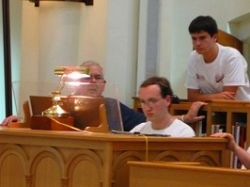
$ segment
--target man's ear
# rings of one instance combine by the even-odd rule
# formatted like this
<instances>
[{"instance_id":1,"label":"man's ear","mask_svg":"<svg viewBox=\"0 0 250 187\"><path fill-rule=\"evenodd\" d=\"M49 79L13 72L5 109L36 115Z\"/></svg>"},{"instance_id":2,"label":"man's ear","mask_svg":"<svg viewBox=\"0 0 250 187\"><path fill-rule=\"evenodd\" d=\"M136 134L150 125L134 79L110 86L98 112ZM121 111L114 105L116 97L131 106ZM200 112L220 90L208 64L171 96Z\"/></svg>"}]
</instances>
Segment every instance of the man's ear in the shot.
<instances>
[{"instance_id":1,"label":"man's ear","mask_svg":"<svg viewBox=\"0 0 250 187\"><path fill-rule=\"evenodd\" d=\"M170 105L172 101L172 97L169 95L165 96L166 103L167 101L169 104Z\"/></svg>"},{"instance_id":2,"label":"man's ear","mask_svg":"<svg viewBox=\"0 0 250 187\"><path fill-rule=\"evenodd\" d=\"M218 33L214 34L212 37L214 40L216 43L218 40Z\"/></svg>"}]
</instances>

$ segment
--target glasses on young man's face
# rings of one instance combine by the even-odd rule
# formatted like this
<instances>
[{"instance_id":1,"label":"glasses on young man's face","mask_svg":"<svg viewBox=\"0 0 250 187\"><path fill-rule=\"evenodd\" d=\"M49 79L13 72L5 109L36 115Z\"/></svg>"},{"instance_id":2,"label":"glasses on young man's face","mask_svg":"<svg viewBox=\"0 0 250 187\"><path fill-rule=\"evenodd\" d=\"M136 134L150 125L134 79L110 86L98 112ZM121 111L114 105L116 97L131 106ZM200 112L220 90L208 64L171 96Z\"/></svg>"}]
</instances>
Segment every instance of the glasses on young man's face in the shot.
<instances>
[{"instance_id":1,"label":"glasses on young man's face","mask_svg":"<svg viewBox=\"0 0 250 187\"><path fill-rule=\"evenodd\" d=\"M146 100L140 100L141 106L144 107L144 106L153 107L161 100L163 99L161 98L151 98L145 101Z\"/></svg>"}]
</instances>

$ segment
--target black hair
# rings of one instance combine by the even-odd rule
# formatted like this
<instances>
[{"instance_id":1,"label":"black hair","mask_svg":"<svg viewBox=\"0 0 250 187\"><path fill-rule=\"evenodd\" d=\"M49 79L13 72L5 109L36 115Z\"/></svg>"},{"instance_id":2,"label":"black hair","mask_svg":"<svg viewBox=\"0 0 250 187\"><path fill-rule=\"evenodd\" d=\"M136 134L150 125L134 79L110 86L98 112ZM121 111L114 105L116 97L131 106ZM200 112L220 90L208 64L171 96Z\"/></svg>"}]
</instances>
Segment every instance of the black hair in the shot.
<instances>
[{"instance_id":1,"label":"black hair","mask_svg":"<svg viewBox=\"0 0 250 187\"><path fill-rule=\"evenodd\" d=\"M189 34L196 33L203 31L207 32L211 35L209 36L213 36L218 33L218 29L216 21L210 16L199 16L192 20L192 21L189 26Z\"/></svg>"}]
</instances>

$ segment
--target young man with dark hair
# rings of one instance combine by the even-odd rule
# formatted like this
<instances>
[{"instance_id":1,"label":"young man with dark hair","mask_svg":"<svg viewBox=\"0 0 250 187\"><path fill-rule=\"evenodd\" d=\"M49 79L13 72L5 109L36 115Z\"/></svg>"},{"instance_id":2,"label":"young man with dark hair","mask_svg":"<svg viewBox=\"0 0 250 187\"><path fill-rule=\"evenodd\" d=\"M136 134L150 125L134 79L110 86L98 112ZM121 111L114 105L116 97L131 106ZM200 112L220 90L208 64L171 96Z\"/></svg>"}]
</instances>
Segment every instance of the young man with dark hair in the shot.
<instances>
[{"instance_id":1,"label":"young man with dark hair","mask_svg":"<svg viewBox=\"0 0 250 187\"><path fill-rule=\"evenodd\" d=\"M187 71L187 78L186 85L188 89L188 99L191 101L208 101L213 99L240 100L250 100L250 89L247 71L247 63L243 56L234 48L223 46L217 43L217 36L218 30L216 22L211 16L198 16L189 24L189 30L192 40L194 50L190 56Z\"/></svg>"},{"instance_id":2,"label":"young man with dark hair","mask_svg":"<svg viewBox=\"0 0 250 187\"><path fill-rule=\"evenodd\" d=\"M139 89L139 99L140 99L143 111L146 116L148 121L140 124L133 128L130 132L138 132L144 134L154 134L169 135L175 137L191 137L195 135L195 134L192 128L180 120L176 116L172 116L169 112L169 108L173 95L171 87L167 79L160 77L151 77L142 83Z\"/></svg>"}]
</instances>

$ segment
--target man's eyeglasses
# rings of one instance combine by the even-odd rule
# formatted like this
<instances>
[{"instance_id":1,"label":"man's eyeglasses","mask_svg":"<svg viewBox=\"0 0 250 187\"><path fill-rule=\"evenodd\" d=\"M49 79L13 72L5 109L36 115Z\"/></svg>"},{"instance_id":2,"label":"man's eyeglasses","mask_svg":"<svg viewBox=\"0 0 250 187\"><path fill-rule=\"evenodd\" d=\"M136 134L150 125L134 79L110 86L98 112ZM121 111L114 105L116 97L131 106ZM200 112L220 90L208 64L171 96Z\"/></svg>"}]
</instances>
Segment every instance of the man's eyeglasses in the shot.
<instances>
[{"instance_id":1,"label":"man's eyeglasses","mask_svg":"<svg viewBox=\"0 0 250 187\"><path fill-rule=\"evenodd\" d=\"M90 77L88 77L81 79L81 82L92 82L94 81L103 83L107 82L105 81L103 76L98 74L91 74Z\"/></svg>"},{"instance_id":2,"label":"man's eyeglasses","mask_svg":"<svg viewBox=\"0 0 250 187\"><path fill-rule=\"evenodd\" d=\"M162 98L160 99L153 98L149 99L147 101L141 100L140 101L142 107L146 105L147 106L152 107L156 105Z\"/></svg>"}]
</instances>

